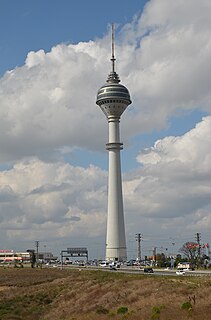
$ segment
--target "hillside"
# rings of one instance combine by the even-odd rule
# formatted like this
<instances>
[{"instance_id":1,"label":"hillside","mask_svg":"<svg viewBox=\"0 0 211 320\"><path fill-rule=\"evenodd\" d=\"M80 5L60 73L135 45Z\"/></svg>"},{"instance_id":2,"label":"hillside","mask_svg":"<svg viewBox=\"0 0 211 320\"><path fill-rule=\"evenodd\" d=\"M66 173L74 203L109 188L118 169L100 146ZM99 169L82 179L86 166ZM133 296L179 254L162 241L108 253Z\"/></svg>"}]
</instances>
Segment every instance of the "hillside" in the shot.
<instances>
[{"instance_id":1,"label":"hillside","mask_svg":"<svg viewBox=\"0 0 211 320\"><path fill-rule=\"evenodd\" d=\"M107 271L89 271L84 269L78 270L38 269L33 269L25 268L21 269L9 268L0 268L0 320L50 320L121 319L147 320L148 319L163 319L167 320L200 319L206 320L210 319L211 309L211 279L208 277L161 277L150 275L130 275L117 272Z\"/></svg>"}]
</instances>

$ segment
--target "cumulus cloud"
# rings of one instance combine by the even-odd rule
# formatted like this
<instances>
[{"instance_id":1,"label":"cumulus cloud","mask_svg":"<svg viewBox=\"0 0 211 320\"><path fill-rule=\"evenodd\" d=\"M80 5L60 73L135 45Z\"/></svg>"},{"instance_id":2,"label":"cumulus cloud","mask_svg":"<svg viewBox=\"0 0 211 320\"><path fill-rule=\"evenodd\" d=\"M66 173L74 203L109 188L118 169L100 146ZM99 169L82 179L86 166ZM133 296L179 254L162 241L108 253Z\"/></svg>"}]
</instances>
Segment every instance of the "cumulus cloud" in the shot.
<instances>
[{"instance_id":1,"label":"cumulus cloud","mask_svg":"<svg viewBox=\"0 0 211 320\"><path fill-rule=\"evenodd\" d=\"M65 164L65 155L74 153L79 148L102 151L106 139L107 125L103 114L95 104L96 91L105 81L110 69L110 36L108 33L103 39L75 44L57 44L48 53L42 50L29 52L24 65L8 72L0 80L0 163L11 162L15 165L11 169L0 172L0 220L1 232L0 239L21 239L25 230L30 230L30 239L56 238L61 239L70 235L78 237L82 234L88 237L101 236L105 232L106 210L106 190L107 180L106 173L97 167L91 166L86 169ZM211 75L209 71L211 56L211 4L209 0L149 0L141 16L136 16L131 23L124 26L119 30L116 39L117 70L123 83L129 88L133 102L122 118L122 139L127 143L140 134L163 128L167 125L170 118L183 112L200 108L209 114L211 106ZM137 156L140 168L124 176L125 209L128 232L133 234L140 231L142 227L152 233L152 228L170 233L175 231L175 227L193 232L200 228L207 229L210 224L209 216L211 187L210 182L210 145L211 121L209 116L204 118L194 128L182 136L170 136L157 141L153 147L141 151Z\"/></svg>"},{"instance_id":2,"label":"cumulus cloud","mask_svg":"<svg viewBox=\"0 0 211 320\"><path fill-rule=\"evenodd\" d=\"M63 163L46 163L36 159L25 162L21 162L15 165L13 169L0 172L0 183L1 187L0 198L0 208L1 216L0 223L2 228L7 230L7 236L16 238L19 234L21 238L25 232L28 233L28 237L34 239L39 233L39 239L62 238L83 234L83 236L91 237L101 235L105 230L105 224L106 216L105 212L106 204L106 184L107 174L100 169L92 166L86 169L76 167ZM19 233L10 231L14 229Z\"/></svg>"},{"instance_id":3,"label":"cumulus cloud","mask_svg":"<svg viewBox=\"0 0 211 320\"><path fill-rule=\"evenodd\" d=\"M126 223L127 234L134 234L139 230L144 230L145 233L160 232L169 236L178 232L186 234L201 231L208 233L210 226L211 165L209 160L211 156L210 142L211 136L211 116L205 118L191 130L182 136L169 137L156 141L153 147L141 151L137 157L137 161L141 163L139 168L124 175L123 183ZM89 239L96 237L104 238L106 224L107 190L107 173L99 168L92 166L86 169L72 166L63 162L46 163L37 159L30 160L17 163L12 169L0 172L0 185L2 186L0 196L0 212L5 212L1 215L0 224L1 228L6 231L7 236L10 240L21 239L23 233L30 229L30 239L56 239L59 243L64 239L72 238L79 239L82 234Z\"/></svg>"},{"instance_id":4,"label":"cumulus cloud","mask_svg":"<svg viewBox=\"0 0 211 320\"><path fill-rule=\"evenodd\" d=\"M96 130L102 137L101 122L104 120L95 103L97 83L101 83L100 78L101 73L97 60L91 56L92 46L96 47L95 54L97 54L97 44L91 42L86 44L70 45L58 45L52 49L48 54L41 50L37 52L30 52L27 57L25 65L6 74L0 81L1 103L0 111L1 117L1 136L0 140L1 150L1 161L20 159L24 156L31 156L50 157L60 149L66 146L72 147L79 146L93 149L99 146L98 138L96 140Z\"/></svg>"},{"instance_id":5,"label":"cumulus cloud","mask_svg":"<svg viewBox=\"0 0 211 320\"><path fill-rule=\"evenodd\" d=\"M159 129L165 126L171 116L179 113L185 110L192 110L199 107L210 113L210 91L211 79L209 71L209 64L211 52L210 29L210 18L211 6L210 1L204 0L200 2L196 0L185 1L181 0L177 1L170 0L154 0L148 2L141 17L137 17L134 21L123 28L122 33L122 41L127 40L125 45L131 47L128 50L130 57L129 64L123 66L125 75L127 70L127 81L132 93L135 117L135 119L133 113L129 115L132 119L134 128L127 131L136 130L140 132L145 132L152 129Z\"/></svg>"},{"instance_id":6,"label":"cumulus cloud","mask_svg":"<svg viewBox=\"0 0 211 320\"><path fill-rule=\"evenodd\" d=\"M137 157L137 161L143 166L131 175L131 173L126 176L124 188L127 195L127 209L134 217L134 221L139 218L141 222L148 218L153 228L156 226L169 232L172 230L176 234L178 228L184 232L188 230L195 232L202 229L207 232L210 227L209 221L211 202L210 203L211 185L211 166L210 162L211 154L210 142L211 136L211 116L204 118L196 127L182 136L173 137L167 137L161 140L156 141L153 147L141 151Z\"/></svg>"},{"instance_id":7,"label":"cumulus cloud","mask_svg":"<svg viewBox=\"0 0 211 320\"><path fill-rule=\"evenodd\" d=\"M152 164L156 165L156 167L161 166L165 167L168 163L169 164L176 162L182 165L188 165L190 169L200 173L207 172L211 169L211 165L209 160L211 156L211 149L208 147L211 136L211 117L204 117L201 122L196 124L196 127L188 132L182 136L173 137L173 136L167 137L161 140L156 141L155 145L151 148L141 151L137 158L138 162L145 164L145 165Z\"/></svg>"},{"instance_id":8,"label":"cumulus cloud","mask_svg":"<svg viewBox=\"0 0 211 320\"><path fill-rule=\"evenodd\" d=\"M96 92L105 81L110 68L110 35L106 34L104 38L93 41L67 45L59 44L52 48L50 52L45 52L41 49L36 52L29 52L24 65L9 72L0 80L0 145L1 151L0 160L5 162L20 159L24 156L37 156L50 159L62 157L60 149L66 147L72 148L76 147L102 151L106 133L106 123L103 115L95 103ZM116 38L117 70L123 82L130 90L133 104L124 114L122 124L122 134L125 141L140 133L147 132L165 127L170 117L183 110L201 107L208 112L210 111L210 93L211 79L209 68L211 53L210 19L211 5L209 0L198 1L194 0L190 1L157 0L148 2L142 15L135 17L133 21L120 29ZM98 136L96 140L96 131Z\"/></svg>"}]
</instances>

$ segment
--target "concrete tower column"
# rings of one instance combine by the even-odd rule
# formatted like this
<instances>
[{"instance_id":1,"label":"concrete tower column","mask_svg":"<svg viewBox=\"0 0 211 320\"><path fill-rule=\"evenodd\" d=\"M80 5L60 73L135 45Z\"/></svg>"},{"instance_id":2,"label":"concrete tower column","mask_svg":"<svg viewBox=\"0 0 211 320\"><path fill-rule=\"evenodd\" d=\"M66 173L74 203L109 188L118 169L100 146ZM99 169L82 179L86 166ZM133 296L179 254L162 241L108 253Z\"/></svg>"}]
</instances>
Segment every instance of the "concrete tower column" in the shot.
<instances>
[{"instance_id":1,"label":"concrete tower column","mask_svg":"<svg viewBox=\"0 0 211 320\"><path fill-rule=\"evenodd\" d=\"M110 116L108 117L109 129L109 143L105 146L109 152L109 165L108 188L108 208L107 225L106 248L106 260L127 260L126 248L125 229L124 219L123 204L122 189L121 168L120 151L122 148L122 143L120 143L119 127L120 117Z\"/></svg>"}]
</instances>

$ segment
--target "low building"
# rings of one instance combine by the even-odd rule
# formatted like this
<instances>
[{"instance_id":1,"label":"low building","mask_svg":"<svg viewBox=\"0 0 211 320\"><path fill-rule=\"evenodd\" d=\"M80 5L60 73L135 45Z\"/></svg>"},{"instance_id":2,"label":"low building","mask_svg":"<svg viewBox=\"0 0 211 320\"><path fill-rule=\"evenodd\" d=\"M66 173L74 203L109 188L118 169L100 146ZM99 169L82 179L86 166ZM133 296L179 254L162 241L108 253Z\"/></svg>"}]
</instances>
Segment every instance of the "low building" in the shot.
<instances>
[{"instance_id":1,"label":"low building","mask_svg":"<svg viewBox=\"0 0 211 320\"><path fill-rule=\"evenodd\" d=\"M5 249L1 250L0 251L0 263L10 263L15 262L13 263L20 262L29 262L30 260L30 254L27 252L15 252L14 250L10 250Z\"/></svg>"},{"instance_id":2,"label":"low building","mask_svg":"<svg viewBox=\"0 0 211 320\"><path fill-rule=\"evenodd\" d=\"M187 270L193 270L194 269L194 265L192 263L188 262L180 262L179 264L178 262L177 269L184 270L184 269Z\"/></svg>"}]
</instances>

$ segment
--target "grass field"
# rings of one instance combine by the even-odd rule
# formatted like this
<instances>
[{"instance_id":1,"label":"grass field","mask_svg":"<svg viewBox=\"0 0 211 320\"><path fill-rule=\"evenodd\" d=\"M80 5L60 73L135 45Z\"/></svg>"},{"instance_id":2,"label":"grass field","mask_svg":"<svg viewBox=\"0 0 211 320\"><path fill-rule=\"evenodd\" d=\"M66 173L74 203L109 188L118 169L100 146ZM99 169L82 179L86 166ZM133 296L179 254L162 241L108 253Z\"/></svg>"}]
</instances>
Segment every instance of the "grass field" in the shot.
<instances>
[{"instance_id":1,"label":"grass field","mask_svg":"<svg viewBox=\"0 0 211 320\"><path fill-rule=\"evenodd\" d=\"M9 268L0 268L0 320L69 320L122 319L147 320L154 319L177 320L190 319L211 320L211 278L207 277L161 277L150 275L131 275L110 271L106 272L102 271L74 270L44 269L35 269L25 268L21 269Z\"/></svg>"}]
</instances>

